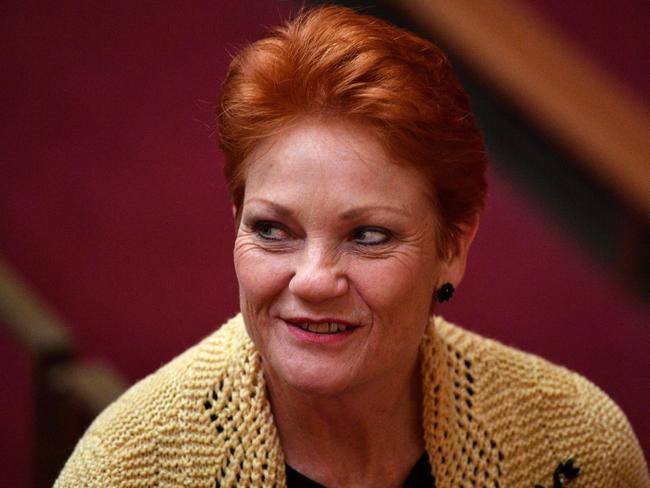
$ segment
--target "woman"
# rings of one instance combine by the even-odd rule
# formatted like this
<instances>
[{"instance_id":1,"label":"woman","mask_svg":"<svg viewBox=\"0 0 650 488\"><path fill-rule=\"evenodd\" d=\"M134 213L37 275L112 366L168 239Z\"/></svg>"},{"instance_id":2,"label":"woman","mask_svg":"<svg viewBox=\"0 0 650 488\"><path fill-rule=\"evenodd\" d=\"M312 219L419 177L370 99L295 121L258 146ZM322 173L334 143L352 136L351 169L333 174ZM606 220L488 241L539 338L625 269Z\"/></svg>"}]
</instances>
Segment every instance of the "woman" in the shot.
<instances>
[{"instance_id":1,"label":"woman","mask_svg":"<svg viewBox=\"0 0 650 488\"><path fill-rule=\"evenodd\" d=\"M77 446L56 486L362 486L617 487L650 487L642 452L624 415L602 391L574 373L470 333L433 316L437 303L451 298L460 283L485 196L485 151L467 101L443 54L429 42L379 21L336 6L310 10L241 52L232 62L224 87L218 119L220 140L227 159L225 173L237 229L233 258L239 283L241 313L205 340L132 388L97 419Z\"/></svg>"}]
</instances>

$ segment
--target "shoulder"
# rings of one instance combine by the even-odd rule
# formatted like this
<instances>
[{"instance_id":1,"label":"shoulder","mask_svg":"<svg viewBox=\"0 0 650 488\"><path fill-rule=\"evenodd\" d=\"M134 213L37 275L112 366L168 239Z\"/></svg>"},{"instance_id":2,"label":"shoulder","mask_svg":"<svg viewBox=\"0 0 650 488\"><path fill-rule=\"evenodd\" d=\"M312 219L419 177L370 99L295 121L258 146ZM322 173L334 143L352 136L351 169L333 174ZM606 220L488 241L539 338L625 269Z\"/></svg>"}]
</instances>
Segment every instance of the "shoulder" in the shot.
<instances>
[{"instance_id":1,"label":"shoulder","mask_svg":"<svg viewBox=\"0 0 650 488\"><path fill-rule=\"evenodd\" d=\"M599 388L581 375L536 356L465 330L436 317L432 323L440 348L444 348L448 363L455 369L471 377L476 394L472 397L478 414L503 447L504 463L541 474L538 483L543 486L549 486L548 477L559 463L574 457L576 465L584 467L575 486L617 486L650 487L646 464L637 439L627 419L619 407ZM513 478L513 484L517 486L525 480Z\"/></svg>"},{"instance_id":2,"label":"shoulder","mask_svg":"<svg viewBox=\"0 0 650 488\"><path fill-rule=\"evenodd\" d=\"M182 461L187 443L180 442L179 437L187 436L184 425L188 412L200 414L202 409L188 408L188 403L202 404L202 400L222 371L231 363L246 354L247 338L240 315L226 323L220 329L155 372L134 385L97 417L79 442L59 477L55 486L120 486L133 477L150 480L154 485L164 473L182 472L182 467L175 465ZM200 429L190 434L200 437Z\"/></svg>"}]
</instances>

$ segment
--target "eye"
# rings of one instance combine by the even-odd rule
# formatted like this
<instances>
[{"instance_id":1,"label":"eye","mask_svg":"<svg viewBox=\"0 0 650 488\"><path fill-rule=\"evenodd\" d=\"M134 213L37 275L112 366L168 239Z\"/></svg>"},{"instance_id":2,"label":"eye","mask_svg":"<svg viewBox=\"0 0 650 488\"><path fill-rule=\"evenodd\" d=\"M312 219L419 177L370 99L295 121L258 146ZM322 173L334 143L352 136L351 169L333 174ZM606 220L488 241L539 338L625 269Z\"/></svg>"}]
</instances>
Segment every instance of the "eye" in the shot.
<instances>
[{"instance_id":1,"label":"eye","mask_svg":"<svg viewBox=\"0 0 650 488\"><path fill-rule=\"evenodd\" d=\"M391 237L390 231L384 229L374 228L360 228L355 231L353 235L358 244L366 246L374 246L384 244L390 241Z\"/></svg>"},{"instance_id":2,"label":"eye","mask_svg":"<svg viewBox=\"0 0 650 488\"><path fill-rule=\"evenodd\" d=\"M278 241L282 240L287 237L287 232L282 229L280 225L274 222L266 221L257 221L253 226L253 230L255 231L256 235L262 239L269 241Z\"/></svg>"}]
</instances>

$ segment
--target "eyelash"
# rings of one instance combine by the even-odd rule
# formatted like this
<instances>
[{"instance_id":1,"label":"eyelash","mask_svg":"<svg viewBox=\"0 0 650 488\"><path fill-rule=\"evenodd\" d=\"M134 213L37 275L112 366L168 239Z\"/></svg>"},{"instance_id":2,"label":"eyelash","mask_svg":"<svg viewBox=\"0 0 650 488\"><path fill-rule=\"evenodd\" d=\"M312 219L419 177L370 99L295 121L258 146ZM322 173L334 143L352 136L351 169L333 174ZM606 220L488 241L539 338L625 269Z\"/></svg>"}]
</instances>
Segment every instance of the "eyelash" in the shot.
<instances>
[{"instance_id":1,"label":"eyelash","mask_svg":"<svg viewBox=\"0 0 650 488\"><path fill-rule=\"evenodd\" d=\"M252 227L258 237L264 241L273 242L279 242L283 239L279 239L265 236L262 234L272 228L285 231L281 225L277 223L269 221L256 221ZM353 231L352 235L357 235L366 232L374 232L382 234L386 237L378 242L368 243L358 242L359 245L366 247L379 246L388 243L392 238L391 232L386 229L371 227L359 227Z\"/></svg>"}]
</instances>

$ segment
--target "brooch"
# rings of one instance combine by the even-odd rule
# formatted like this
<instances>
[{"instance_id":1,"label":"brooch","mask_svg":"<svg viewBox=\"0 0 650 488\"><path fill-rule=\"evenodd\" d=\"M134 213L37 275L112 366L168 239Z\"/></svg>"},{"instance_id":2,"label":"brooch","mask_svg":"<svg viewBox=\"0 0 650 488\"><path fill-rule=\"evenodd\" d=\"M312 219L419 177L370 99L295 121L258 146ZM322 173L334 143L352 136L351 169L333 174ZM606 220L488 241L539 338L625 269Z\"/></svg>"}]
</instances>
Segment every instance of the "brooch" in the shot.
<instances>
[{"instance_id":1,"label":"brooch","mask_svg":"<svg viewBox=\"0 0 650 488\"><path fill-rule=\"evenodd\" d=\"M574 462L573 458L569 458L565 463L560 462L553 474L553 483L552 488L562 488L568 486L570 482L576 478L580 471L580 467L574 466ZM535 488L545 488L541 485L535 485Z\"/></svg>"}]
</instances>

